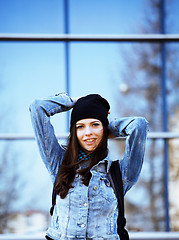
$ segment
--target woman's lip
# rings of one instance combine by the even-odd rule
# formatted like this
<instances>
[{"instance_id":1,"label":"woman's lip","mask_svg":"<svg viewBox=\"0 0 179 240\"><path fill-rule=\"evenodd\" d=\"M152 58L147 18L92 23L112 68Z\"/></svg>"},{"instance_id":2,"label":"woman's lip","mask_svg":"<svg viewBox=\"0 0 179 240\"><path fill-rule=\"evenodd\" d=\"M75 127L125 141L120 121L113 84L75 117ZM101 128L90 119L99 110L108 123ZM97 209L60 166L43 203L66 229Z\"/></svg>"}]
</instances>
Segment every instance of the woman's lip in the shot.
<instances>
[{"instance_id":1,"label":"woman's lip","mask_svg":"<svg viewBox=\"0 0 179 240\"><path fill-rule=\"evenodd\" d=\"M83 141L88 145L90 145L94 143L95 141L94 137L93 139L87 139Z\"/></svg>"}]
</instances>

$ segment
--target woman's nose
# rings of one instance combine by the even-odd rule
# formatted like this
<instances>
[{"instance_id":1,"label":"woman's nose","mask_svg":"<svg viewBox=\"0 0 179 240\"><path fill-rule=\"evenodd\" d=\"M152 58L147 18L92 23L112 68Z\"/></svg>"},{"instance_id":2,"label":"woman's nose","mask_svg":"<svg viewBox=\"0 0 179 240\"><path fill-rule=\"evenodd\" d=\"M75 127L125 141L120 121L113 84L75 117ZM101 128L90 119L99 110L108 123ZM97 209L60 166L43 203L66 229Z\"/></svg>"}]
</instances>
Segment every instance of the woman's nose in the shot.
<instances>
[{"instance_id":1,"label":"woman's nose","mask_svg":"<svg viewBox=\"0 0 179 240\"><path fill-rule=\"evenodd\" d=\"M89 135L93 133L92 132L89 126L88 125L85 129L85 135Z\"/></svg>"}]
</instances>

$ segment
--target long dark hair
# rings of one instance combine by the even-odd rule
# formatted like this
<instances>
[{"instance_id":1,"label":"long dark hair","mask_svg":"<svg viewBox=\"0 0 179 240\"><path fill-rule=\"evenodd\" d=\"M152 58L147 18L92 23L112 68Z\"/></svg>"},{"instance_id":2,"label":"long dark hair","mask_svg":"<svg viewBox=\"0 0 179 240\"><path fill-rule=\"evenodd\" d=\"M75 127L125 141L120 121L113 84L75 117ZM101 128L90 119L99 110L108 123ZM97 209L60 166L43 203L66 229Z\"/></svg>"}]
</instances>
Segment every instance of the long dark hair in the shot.
<instances>
[{"instance_id":1,"label":"long dark hair","mask_svg":"<svg viewBox=\"0 0 179 240\"><path fill-rule=\"evenodd\" d=\"M79 173L82 177L82 183L87 186L88 186L91 176L91 174L90 169L100 161L104 159L107 156L108 152L107 143L108 135L108 131L107 127L103 126L103 135L102 139L97 147L94 151L90 156L90 162L88 167L82 169L78 169L78 165L81 162L78 162L78 155L80 148L80 147L76 134L76 127L75 123L71 129L67 147L65 153L64 157L61 164L60 164L56 178L56 182L55 187L56 193L59 194L62 199L65 198L68 193L69 189L73 187L72 184L74 180L77 170L78 170L78 175Z\"/></svg>"}]
</instances>

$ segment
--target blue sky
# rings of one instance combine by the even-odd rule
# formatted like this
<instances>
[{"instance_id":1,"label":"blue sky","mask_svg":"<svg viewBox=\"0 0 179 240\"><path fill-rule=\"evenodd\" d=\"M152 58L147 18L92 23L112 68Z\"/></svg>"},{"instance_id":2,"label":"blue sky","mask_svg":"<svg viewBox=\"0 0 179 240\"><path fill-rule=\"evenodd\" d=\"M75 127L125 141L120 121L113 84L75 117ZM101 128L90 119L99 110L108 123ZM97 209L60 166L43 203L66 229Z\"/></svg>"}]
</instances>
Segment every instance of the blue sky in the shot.
<instances>
[{"instance_id":1,"label":"blue sky","mask_svg":"<svg viewBox=\"0 0 179 240\"><path fill-rule=\"evenodd\" d=\"M28 109L29 105L34 99L43 97L66 90L65 82L64 57L64 43L46 43L0 42L0 51L1 115L6 115L6 121L0 131L4 133L8 132L17 133L33 133ZM120 113L115 112L116 108L115 103L114 90L119 87L121 81L120 76L120 71L123 65L120 51L128 44L105 43L70 43L70 91L72 96L81 96L93 92L98 92L109 100L111 104L111 119ZM70 33L79 34L133 34L137 33L144 16L145 0L134 0L130 1L120 0L92 0L88 1L80 0L71 0L69 3L69 11L70 17L69 27ZM0 0L0 33L64 33L63 0L33 0L29 1L19 0ZM36 189L46 189L49 180L46 173L39 159L40 158L34 142L19 142L14 145L21 158L27 159L26 165L20 167L23 169L29 168L33 159L34 163L34 167L26 173L27 181L31 181L31 173L34 177L34 181L25 191L27 195L34 190L34 182L39 182ZM177 33L179 27L177 10L179 6L178 0L170 0L170 10L172 14L170 15L168 32ZM57 133L62 133L66 131L65 115L54 118L54 124ZM46 176L48 180L38 181L38 177L39 171L44 180ZM25 150L22 154L22 145Z\"/></svg>"}]
</instances>

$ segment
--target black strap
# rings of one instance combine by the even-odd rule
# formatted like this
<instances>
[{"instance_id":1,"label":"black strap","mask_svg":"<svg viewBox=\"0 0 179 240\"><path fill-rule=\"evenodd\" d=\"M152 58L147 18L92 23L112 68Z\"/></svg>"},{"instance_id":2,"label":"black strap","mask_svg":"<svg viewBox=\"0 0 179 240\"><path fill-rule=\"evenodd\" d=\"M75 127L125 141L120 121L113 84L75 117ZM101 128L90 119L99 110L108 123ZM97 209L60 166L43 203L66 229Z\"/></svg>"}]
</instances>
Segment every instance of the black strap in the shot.
<instances>
[{"instance_id":1,"label":"black strap","mask_svg":"<svg viewBox=\"0 0 179 240\"><path fill-rule=\"evenodd\" d=\"M119 206L120 204L120 209L119 209L121 217L122 216L124 216L124 203L123 186L122 176L121 173L119 163L118 161L113 161L109 170L115 189L116 196L118 201Z\"/></svg>"},{"instance_id":2,"label":"black strap","mask_svg":"<svg viewBox=\"0 0 179 240\"><path fill-rule=\"evenodd\" d=\"M121 240L128 240L129 238L129 236L127 231L125 228L126 223L124 207L124 198L123 185L122 176L120 168L119 163L118 161L113 161L109 170L110 179L111 177L112 179L112 183L118 202L118 218L117 222L118 228L118 233L120 237Z\"/></svg>"},{"instance_id":3,"label":"black strap","mask_svg":"<svg viewBox=\"0 0 179 240\"><path fill-rule=\"evenodd\" d=\"M52 197L52 205L50 209L50 215L52 216L53 215L54 207L56 203L56 192L55 187L56 179L53 186Z\"/></svg>"},{"instance_id":4,"label":"black strap","mask_svg":"<svg viewBox=\"0 0 179 240\"><path fill-rule=\"evenodd\" d=\"M55 240L46 235L45 238L48 240Z\"/></svg>"}]
</instances>

